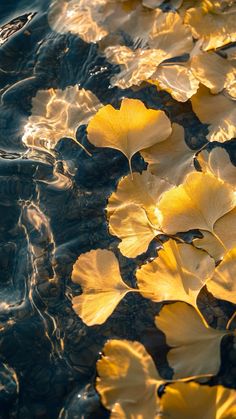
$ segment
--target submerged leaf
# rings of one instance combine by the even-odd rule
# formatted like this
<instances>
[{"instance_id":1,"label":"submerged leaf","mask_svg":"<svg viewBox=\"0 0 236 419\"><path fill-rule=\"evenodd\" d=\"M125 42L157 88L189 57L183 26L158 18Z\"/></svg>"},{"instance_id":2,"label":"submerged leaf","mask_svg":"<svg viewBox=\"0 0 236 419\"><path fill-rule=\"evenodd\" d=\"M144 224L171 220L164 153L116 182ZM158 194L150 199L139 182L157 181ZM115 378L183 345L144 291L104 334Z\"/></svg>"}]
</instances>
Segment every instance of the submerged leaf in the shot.
<instances>
[{"instance_id":1,"label":"submerged leaf","mask_svg":"<svg viewBox=\"0 0 236 419\"><path fill-rule=\"evenodd\" d=\"M155 319L156 326L165 334L167 343L170 348L167 358L170 365L174 371L174 378L185 378L199 375L216 374L220 367L220 347L222 338L229 333L227 330L216 330L208 326L203 318L196 309L185 303L178 302L173 304L165 305L159 314Z\"/></svg>"},{"instance_id":2,"label":"submerged leaf","mask_svg":"<svg viewBox=\"0 0 236 419\"><path fill-rule=\"evenodd\" d=\"M214 260L202 251L197 251L192 245L179 243L171 239L163 245L162 249L158 251L158 257L151 262L142 266L136 273L137 281L140 292L144 297L156 302L172 300L177 300L184 301L196 307L196 299L201 289L212 275L215 265Z\"/></svg>"},{"instance_id":3,"label":"submerged leaf","mask_svg":"<svg viewBox=\"0 0 236 419\"><path fill-rule=\"evenodd\" d=\"M82 288L83 293L81 295L73 297L72 302L74 310L88 326L104 323L114 310L118 304L126 294L132 290L122 280L120 273L118 261L112 251L98 249L82 254L77 260L73 267L72 278L73 282L80 285Z\"/></svg>"},{"instance_id":4,"label":"submerged leaf","mask_svg":"<svg viewBox=\"0 0 236 419\"><path fill-rule=\"evenodd\" d=\"M147 109L141 100L125 98L122 101L120 109L114 109L111 105L107 105L100 109L90 121L87 129L89 142L98 147L107 147L116 149L120 151L128 158L130 166L132 157L135 153L154 144L165 140L170 135L171 129L171 125L169 119L163 111L151 109Z\"/></svg>"},{"instance_id":5,"label":"submerged leaf","mask_svg":"<svg viewBox=\"0 0 236 419\"><path fill-rule=\"evenodd\" d=\"M174 123L172 126L172 134L164 141L140 152L144 159L148 164L148 168L152 173L174 185L179 185L188 173L194 170L193 158L196 151L190 149L185 142L184 127Z\"/></svg>"},{"instance_id":6,"label":"submerged leaf","mask_svg":"<svg viewBox=\"0 0 236 419\"><path fill-rule=\"evenodd\" d=\"M236 264L236 247L232 248L224 257L222 261L215 270L214 274L210 280L207 284L207 289L217 298L229 301L236 305L236 282L235 278Z\"/></svg>"},{"instance_id":7,"label":"submerged leaf","mask_svg":"<svg viewBox=\"0 0 236 419\"><path fill-rule=\"evenodd\" d=\"M54 148L59 140L64 137L68 137L74 139L77 143L76 136L76 132L79 126L83 124L87 124L89 120L97 111L102 106L97 98L92 92L81 89L77 86L70 86L63 90L57 89L39 90L36 95L32 100L32 115L28 118L28 122L24 129L23 142L29 147L41 149L45 148L50 150Z\"/></svg>"},{"instance_id":8,"label":"submerged leaf","mask_svg":"<svg viewBox=\"0 0 236 419\"><path fill-rule=\"evenodd\" d=\"M193 110L202 123L210 124L209 133L207 137L209 141L215 141L224 142L233 138L236 136L236 110L235 101L225 96L222 92L217 95L212 95L207 87L201 86L195 95L193 95L191 99Z\"/></svg>"},{"instance_id":9,"label":"submerged leaf","mask_svg":"<svg viewBox=\"0 0 236 419\"><path fill-rule=\"evenodd\" d=\"M184 232L193 229L200 229L212 232L214 235L214 225L217 220L235 207L235 195L232 188L212 175L207 173L195 172L188 174L183 184L168 191L163 194L158 205L162 217L161 226L164 232L168 234L174 234L178 232Z\"/></svg>"},{"instance_id":10,"label":"submerged leaf","mask_svg":"<svg viewBox=\"0 0 236 419\"><path fill-rule=\"evenodd\" d=\"M159 404L157 393L157 389L163 381L159 376L151 356L147 353L144 347L141 343L115 339L107 342L103 349L103 356L97 363L97 369L99 376L96 382L96 388L101 397L103 405L111 411L111 418L155 419Z\"/></svg>"},{"instance_id":11,"label":"submerged leaf","mask_svg":"<svg viewBox=\"0 0 236 419\"><path fill-rule=\"evenodd\" d=\"M162 411L161 418L166 419L197 419L201 418L208 419L231 419L236 418L236 391L233 389L228 389L221 386L214 386L212 387L192 382L187 383L181 382L177 382L170 385L166 386L164 395L161 399Z\"/></svg>"}]
</instances>

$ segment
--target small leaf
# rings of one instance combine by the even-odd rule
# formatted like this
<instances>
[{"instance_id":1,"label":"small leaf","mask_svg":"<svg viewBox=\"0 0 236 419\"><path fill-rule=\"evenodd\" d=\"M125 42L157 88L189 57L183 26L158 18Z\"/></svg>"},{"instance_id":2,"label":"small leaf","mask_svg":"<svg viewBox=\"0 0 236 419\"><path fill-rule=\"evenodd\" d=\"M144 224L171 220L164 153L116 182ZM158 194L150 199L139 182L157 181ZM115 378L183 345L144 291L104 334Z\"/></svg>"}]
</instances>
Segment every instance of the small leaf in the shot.
<instances>
[{"instance_id":1,"label":"small leaf","mask_svg":"<svg viewBox=\"0 0 236 419\"><path fill-rule=\"evenodd\" d=\"M216 330L208 326L203 318L196 309L185 303L178 302L173 304L165 305L159 314L155 319L156 326L165 334L167 343L171 348L167 357L169 364L174 369L174 378L186 378L200 375L217 374L220 367L220 347L222 338L229 333L227 330Z\"/></svg>"},{"instance_id":2,"label":"small leaf","mask_svg":"<svg viewBox=\"0 0 236 419\"><path fill-rule=\"evenodd\" d=\"M73 267L72 278L73 282L80 285L82 288L83 293L81 295L73 297L72 302L74 311L77 313L88 326L104 323L114 310L118 304L126 294L132 290L123 281L121 277L118 262L113 252L107 250L97 249L81 255L77 260Z\"/></svg>"}]
</instances>

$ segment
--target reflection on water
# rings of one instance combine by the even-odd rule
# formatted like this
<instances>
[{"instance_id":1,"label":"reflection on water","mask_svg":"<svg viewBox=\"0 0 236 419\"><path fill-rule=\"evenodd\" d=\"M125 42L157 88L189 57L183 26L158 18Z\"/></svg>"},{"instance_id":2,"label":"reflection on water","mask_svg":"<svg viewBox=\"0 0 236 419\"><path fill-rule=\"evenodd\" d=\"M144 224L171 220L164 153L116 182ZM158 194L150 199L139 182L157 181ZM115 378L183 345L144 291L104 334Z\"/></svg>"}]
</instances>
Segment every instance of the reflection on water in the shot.
<instances>
[{"instance_id":1,"label":"reflection on water","mask_svg":"<svg viewBox=\"0 0 236 419\"><path fill-rule=\"evenodd\" d=\"M193 45L187 30L177 36L178 52L171 51L174 41L166 29L160 9L154 9L161 4L165 11L173 7L177 10L182 1L83 1L15 0L1 5L0 58L0 85L1 101L0 126L0 335L0 419L14 418L23 419L46 418L50 419L101 418L109 417L109 413L102 405L94 387L97 360L108 337L141 341L156 362L157 353L160 372L170 377L172 373L166 362L166 348L163 334L155 328L153 320L161 306L135 293L128 293L105 324L88 327L72 309L72 299L80 294L80 288L71 279L72 268L79 255L98 248L114 251L119 262L122 277L131 288L135 287L135 271L142 263L155 257L158 242L151 242L147 253L134 259L125 258L118 250L119 239L109 233L105 210L108 198L115 189L119 179L129 173L129 165L125 156L115 150L93 146L87 139L85 126L100 107L109 104L118 109L124 96L141 99L148 108L165 110L171 122L184 126L186 143L193 149L199 149L206 141L207 127L199 122L187 100L194 92L180 93L183 101L175 101L173 91L179 91L180 87L175 85L157 92L156 79L142 86L143 79L149 82L156 68L156 54L159 58L158 64L189 51ZM223 326L233 310L231 303L221 303L202 290L202 299L206 316L209 324ZM235 354L226 341L223 351L225 360L220 376L212 382L233 386L235 381ZM140 172L147 166L140 154L136 154L132 159L132 172ZM162 28L153 28L157 14L162 21ZM231 151L231 159L235 163L235 145L226 147ZM163 55L164 41L168 44L169 52ZM142 61L149 55L149 66Z\"/></svg>"}]
</instances>

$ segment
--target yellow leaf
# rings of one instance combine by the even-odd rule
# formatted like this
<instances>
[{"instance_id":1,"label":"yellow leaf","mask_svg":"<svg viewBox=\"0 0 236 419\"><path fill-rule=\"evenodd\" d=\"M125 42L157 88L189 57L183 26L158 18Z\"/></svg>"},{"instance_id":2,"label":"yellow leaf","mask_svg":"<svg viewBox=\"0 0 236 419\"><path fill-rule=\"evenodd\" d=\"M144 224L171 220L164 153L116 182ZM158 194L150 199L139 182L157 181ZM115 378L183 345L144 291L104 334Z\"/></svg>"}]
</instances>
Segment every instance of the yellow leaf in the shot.
<instances>
[{"instance_id":1,"label":"yellow leaf","mask_svg":"<svg viewBox=\"0 0 236 419\"><path fill-rule=\"evenodd\" d=\"M152 225L149 220L145 211L142 207L134 204L129 204L126 206L122 207L114 212L110 218L109 223L109 227L111 234L115 235L121 239L121 242L118 247L123 255L127 257L133 258L146 251L152 239L162 232L158 229L158 225Z\"/></svg>"},{"instance_id":2,"label":"yellow leaf","mask_svg":"<svg viewBox=\"0 0 236 419\"><path fill-rule=\"evenodd\" d=\"M220 347L222 338L229 333L227 330L216 330L208 326L204 319L194 308L187 304L182 302L178 302L173 304L165 305L159 314L155 319L156 326L165 334L167 343L171 348L167 357L169 364L174 369L174 378L184 378L209 374L217 374L220 367Z\"/></svg>"},{"instance_id":3,"label":"yellow leaf","mask_svg":"<svg viewBox=\"0 0 236 419\"><path fill-rule=\"evenodd\" d=\"M236 12L233 6L225 10L223 9L225 5L221 1L222 9L219 1L217 5L216 2L208 0L199 1L199 6L187 10L184 20L185 23L190 26L194 38L201 39L203 43L202 47L204 51L221 47L231 42L236 42Z\"/></svg>"},{"instance_id":4,"label":"yellow leaf","mask_svg":"<svg viewBox=\"0 0 236 419\"><path fill-rule=\"evenodd\" d=\"M235 195L233 190L229 186L208 173L193 172L188 174L183 184L164 193L161 198L158 205L162 217L161 226L164 232L168 234L174 234L178 232L184 232L193 229L200 229L208 231L214 234L214 224L218 219L235 207Z\"/></svg>"},{"instance_id":5,"label":"yellow leaf","mask_svg":"<svg viewBox=\"0 0 236 419\"><path fill-rule=\"evenodd\" d=\"M96 382L96 388L101 397L103 405L111 411L111 418L142 419L155 419L157 410L159 405L158 401L157 390L158 386L163 382L159 376L151 356L147 352L141 343L115 339L107 342L103 349L103 356L97 363L97 369L99 376Z\"/></svg>"},{"instance_id":6,"label":"yellow leaf","mask_svg":"<svg viewBox=\"0 0 236 419\"><path fill-rule=\"evenodd\" d=\"M87 124L90 119L102 105L92 92L81 89L77 86L70 86L63 90L57 89L39 90L32 101L32 115L28 118L28 122L24 128L23 142L29 147L41 149L53 149L61 138L65 137L69 137L73 139L77 142L76 137L76 132L79 126L83 124Z\"/></svg>"},{"instance_id":7,"label":"yellow leaf","mask_svg":"<svg viewBox=\"0 0 236 419\"><path fill-rule=\"evenodd\" d=\"M234 209L226 214L217 221L214 226L214 235L210 233L205 231L201 231L203 238L197 238L193 240L193 244L197 247L203 249L209 253L218 262L225 254L229 250L236 245L236 209Z\"/></svg>"},{"instance_id":8,"label":"yellow leaf","mask_svg":"<svg viewBox=\"0 0 236 419\"><path fill-rule=\"evenodd\" d=\"M167 386L165 389L165 393L161 399L162 411L161 417L164 419L208 419L231 419L236 418L236 391L232 389L228 389L221 386L214 386L212 387L191 382L188 383L178 382Z\"/></svg>"},{"instance_id":9,"label":"yellow leaf","mask_svg":"<svg viewBox=\"0 0 236 419\"><path fill-rule=\"evenodd\" d=\"M156 84L158 88L166 91L176 100L181 102L185 102L196 93L199 85L199 82L193 74L191 70L187 65L181 64L173 64L172 65L168 64L169 65L162 64L159 66L155 73L151 75L151 80L147 80L151 83Z\"/></svg>"},{"instance_id":10,"label":"yellow leaf","mask_svg":"<svg viewBox=\"0 0 236 419\"><path fill-rule=\"evenodd\" d=\"M210 151L206 150L201 151L197 156L198 163L199 163L203 172L207 173L211 173L215 176L234 187L236 190L236 167L232 163L229 156L228 152L224 148L220 147L216 147Z\"/></svg>"},{"instance_id":11,"label":"yellow leaf","mask_svg":"<svg viewBox=\"0 0 236 419\"><path fill-rule=\"evenodd\" d=\"M151 262L142 266L136 273L138 287L143 296L157 302L172 300L177 300L184 301L196 307L196 299L201 289L213 274L215 266L214 260L203 251L197 251L192 245L179 243L171 239L163 245L162 249L158 251L158 257Z\"/></svg>"},{"instance_id":12,"label":"yellow leaf","mask_svg":"<svg viewBox=\"0 0 236 419\"><path fill-rule=\"evenodd\" d=\"M235 101L225 96L222 92L217 95L212 95L207 87L201 86L196 94L192 96L191 100L192 104L193 110L202 123L210 124L209 133L207 137L209 141L213 141L224 142L233 138L236 136L236 112Z\"/></svg>"},{"instance_id":13,"label":"yellow leaf","mask_svg":"<svg viewBox=\"0 0 236 419\"><path fill-rule=\"evenodd\" d=\"M118 111L109 104L100 109L90 121L87 129L89 142L98 147L107 147L116 149L122 152L128 158L130 167L132 157L135 153L154 144L165 140L170 135L171 129L170 121L164 112L159 110L147 109L143 103L137 99L124 98Z\"/></svg>"},{"instance_id":14,"label":"yellow leaf","mask_svg":"<svg viewBox=\"0 0 236 419\"><path fill-rule=\"evenodd\" d=\"M154 224L158 223L158 218L156 213L157 205L161 195L172 186L164 180L161 179L156 176L152 175L149 171L146 170L141 173L133 173L133 179L131 175L126 176L120 180L116 191L112 193L108 201L107 212L108 220L114 211L130 204L135 204L141 206L145 211L151 223Z\"/></svg>"},{"instance_id":15,"label":"yellow leaf","mask_svg":"<svg viewBox=\"0 0 236 419\"><path fill-rule=\"evenodd\" d=\"M155 175L174 185L178 185L182 182L186 175L194 169L193 159L195 152L188 147L185 141L184 128L179 125L174 123L172 126L172 133L166 140L149 148L142 151L141 154L144 159L148 164L148 169Z\"/></svg>"},{"instance_id":16,"label":"yellow leaf","mask_svg":"<svg viewBox=\"0 0 236 419\"><path fill-rule=\"evenodd\" d=\"M112 251L98 249L82 254L77 260L73 267L72 278L73 282L80 285L82 288L83 293L81 295L73 297L72 302L74 311L82 318L83 322L90 326L104 323L114 310L118 304L126 294L133 290L125 284L121 278L118 261Z\"/></svg>"},{"instance_id":17,"label":"yellow leaf","mask_svg":"<svg viewBox=\"0 0 236 419\"><path fill-rule=\"evenodd\" d=\"M236 247L232 248L224 257L222 261L215 270L214 274L207 284L207 288L216 298L221 299L232 302L234 304L236 304L236 283L235 279L236 261Z\"/></svg>"}]
</instances>

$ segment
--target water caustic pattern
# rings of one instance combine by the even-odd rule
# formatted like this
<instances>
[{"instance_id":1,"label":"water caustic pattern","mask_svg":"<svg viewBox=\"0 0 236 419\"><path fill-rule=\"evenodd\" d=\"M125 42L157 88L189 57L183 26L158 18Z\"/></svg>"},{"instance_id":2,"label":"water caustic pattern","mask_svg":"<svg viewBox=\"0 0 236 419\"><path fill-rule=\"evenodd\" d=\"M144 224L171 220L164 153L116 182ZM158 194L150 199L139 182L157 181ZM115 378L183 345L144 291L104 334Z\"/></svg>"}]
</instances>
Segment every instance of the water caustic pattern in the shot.
<instances>
[{"instance_id":1,"label":"water caustic pattern","mask_svg":"<svg viewBox=\"0 0 236 419\"><path fill-rule=\"evenodd\" d=\"M101 419L105 418L128 419L236 419L236 288L235 281L236 259L236 150L235 139L236 106L236 5L235 1L199 0L13 0L0 3L0 198L1 224L0 233L0 419Z\"/></svg>"}]
</instances>

